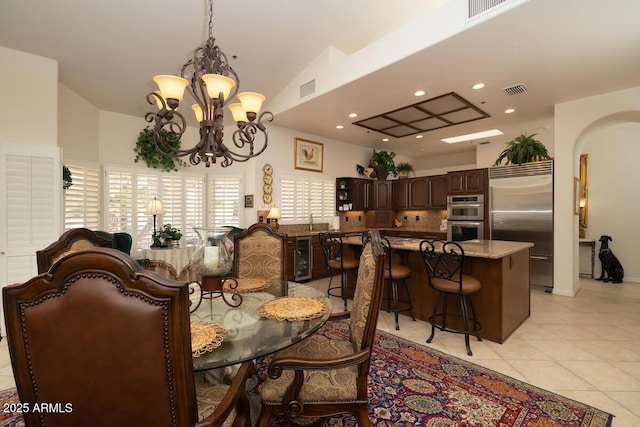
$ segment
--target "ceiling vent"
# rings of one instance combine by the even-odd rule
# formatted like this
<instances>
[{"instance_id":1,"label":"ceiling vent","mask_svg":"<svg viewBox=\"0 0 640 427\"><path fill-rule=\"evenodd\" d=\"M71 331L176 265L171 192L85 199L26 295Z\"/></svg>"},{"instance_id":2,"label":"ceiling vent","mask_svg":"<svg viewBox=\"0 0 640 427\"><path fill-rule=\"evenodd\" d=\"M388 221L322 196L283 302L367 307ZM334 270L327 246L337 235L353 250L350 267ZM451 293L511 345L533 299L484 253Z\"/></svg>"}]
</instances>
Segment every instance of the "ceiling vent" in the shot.
<instances>
[{"instance_id":1,"label":"ceiling vent","mask_svg":"<svg viewBox=\"0 0 640 427\"><path fill-rule=\"evenodd\" d=\"M511 0L468 0L468 19L473 18Z\"/></svg>"},{"instance_id":2,"label":"ceiling vent","mask_svg":"<svg viewBox=\"0 0 640 427\"><path fill-rule=\"evenodd\" d=\"M510 96L521 94L525 93L529 91L527 87L524 84L520 83L522 84L518 84L505 88L503 88L504 93L505 93Z\"/></svg>"},{"instance_id":3,"label":"ceiling vent","mask_svg":"<svg viewBox=\"0 0 640 427\"><path fill-rule=\"evenodd\" d=\"M300 97L301 99L314 93L315 93L315 79L314 79L300 86Z\"/></svg>"}]
</instances>

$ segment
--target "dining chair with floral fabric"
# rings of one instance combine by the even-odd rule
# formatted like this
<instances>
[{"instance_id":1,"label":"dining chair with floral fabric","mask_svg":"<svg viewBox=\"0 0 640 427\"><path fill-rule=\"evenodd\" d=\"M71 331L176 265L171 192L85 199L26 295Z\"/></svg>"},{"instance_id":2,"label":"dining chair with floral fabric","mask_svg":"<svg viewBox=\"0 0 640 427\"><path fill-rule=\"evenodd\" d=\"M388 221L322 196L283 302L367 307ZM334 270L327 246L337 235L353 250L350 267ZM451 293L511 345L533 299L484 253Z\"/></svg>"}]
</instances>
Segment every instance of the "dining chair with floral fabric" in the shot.
<instances>
[{"instance_id":1,"label":"dining chair with floral fabric","mask_svg":"<svg viewBox=\"0 0 640 427\"><path fill-rule=\"evenodd\" d=\"M290 347L275 354L268 368L268 376L259 388L262 404L262 409L257 423L259 427L267 427L274 416L282 414L289 418L326 416L348 412L355 414L361 427L371 426L368 414L368 375L378 316L381 305L384 281L384 253L378 232L372 229L365 237L359 263L358 276L351 311L332 314L329 321L349 318L348 338L344 340L329 339L317 333Z\"/></svg>"},{"instance_id":2,"label":"dining chair with floral fabric","mask_svg":"<svg viewBox=\"0 0 640 427\"><path fill-rule=\"evenodd\" d=\"M264 223L256 223L234 236L234 251L233 274L235 278L253 278L266 279L274 283L286 280L286 253L287 235Z\"/></svg>"}]
</instances>

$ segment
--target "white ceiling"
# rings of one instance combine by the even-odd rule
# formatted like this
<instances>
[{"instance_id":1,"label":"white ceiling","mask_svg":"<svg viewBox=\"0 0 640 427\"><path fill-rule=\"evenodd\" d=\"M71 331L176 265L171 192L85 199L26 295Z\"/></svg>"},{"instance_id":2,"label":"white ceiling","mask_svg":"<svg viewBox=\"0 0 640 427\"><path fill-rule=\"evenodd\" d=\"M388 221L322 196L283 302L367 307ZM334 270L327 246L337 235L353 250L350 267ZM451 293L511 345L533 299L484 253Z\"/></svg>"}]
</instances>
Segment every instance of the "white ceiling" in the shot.
<instances>
[{"instance_id":1,"label":"white ceiling","mask_svg":"<svg viewBox=\"0 0 640 427\"><path fill-rule=\"evenodd\" d=\"M274 124L321 136L387 150L413 158L473 149L473 144L485 141L505 142L521 133L548 132L553 128L553 106L557 103L640 85L640 0L510 0L479 19L454 25L428 20L441 10L462 7L465 12L467 0L336 0L306 1L214 0L213 29L218 44L231 60L241 80L241 90L264 92L268 100L265 107L276 113ZM155 89L151 78L157 74L176 74L194 48L202 44L206 35L206 0L112 0L108 1L74 0L0 0L0 45L58 60L60 81L99 109L143 117L150 108L144 96ZM421 141L412 136L381 143L382 135L350 124L351 122L418 102L412 93L419 88L427 92L424 99L455 91L491 115L489 118L426 133ZM444 144L440 138L498 127L505 135L471 143ZM301 82L316 78L320 93L292 103L291 95ZM507 97L501 89L524 82L530 92ZM336 49L342 59L330 64L322 62L329 47ZM418 47L408 57L397 57L406 45L393 43L402 41ZM480 80L487 86L476 92L469 87ZM346 117L351 111L360 114L356 120ZM502 113L508 107L517 108L512 115ZM368 73L358 71L371 62ZM346 129L336 130L336 124L344 124Z\"/></svg>"}]
</instances>

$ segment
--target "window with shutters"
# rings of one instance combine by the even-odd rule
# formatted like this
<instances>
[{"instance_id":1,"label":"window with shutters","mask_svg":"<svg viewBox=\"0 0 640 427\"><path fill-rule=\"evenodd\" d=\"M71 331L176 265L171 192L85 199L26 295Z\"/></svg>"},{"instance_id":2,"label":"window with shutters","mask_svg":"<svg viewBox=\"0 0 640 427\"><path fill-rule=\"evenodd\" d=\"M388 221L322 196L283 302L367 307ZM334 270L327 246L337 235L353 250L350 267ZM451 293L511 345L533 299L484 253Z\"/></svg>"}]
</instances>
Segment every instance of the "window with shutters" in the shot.
<instances>
[{"instance_id":1,"label":"window with shutters","mask_svg":"<svg viewBox=\"0 0 640 427\"><path fill-rule=\"evenodd\" d=\"M89 167L72 164L66 164L71 173L72 179L72 186L63 191L64 197L64 226L65 230L82 227L94 230L99 229L100 223L99 177L99 167Z\"/></svg>"},{"instance_id":2,"label":"window with shutters","mask_svg":"<svg viewBox=\"0 0 640 427\"><path fill-rule=\"evenodd\" d=\"M145 214L149 200L156 196L162 203L165 213L157 218L157 229L166 224L170 224L174 227L180 229L183 234L183 244L195 244L197 236L193 228L207 224L230 225L240 225L240 178L227 179L209 178L211 182L207 193L207 176L203 174L191 174L179 172L165 173L140 169L108 167L106 171L106 183L107 193L105 222L109 232L123 231L130 233L133 238L133 252L138 252L152 245L153 223L153 216ZM225 219L224 223L216 223L213 218ZM207 220L207 201L209 201L209 220Z\"/></svg>"},{"instance_id":3,"label":"window with shutters","mask_svg":"<svg viewBox=\"0 0 640 427\"><path fill-rule=\"evenodd\" d=\"M209 191L209 205L208 226L240 226L240 203L241 181L240 177L217 177L210 180Z\"/></svg>"},{"instance_id":4,"label":"window with shutters","mask_svg":"<svg viewBox=\"0 0 640 427\"><path fill-rule=\"evenodd\" d=\"M330 221L335 214L335 179L314 178L306 176L290 175L280 175L280 203L281 217L280 222L284 224L308 223L312 214L314 222L325 221Z\"/></svg>"}]
</instances>

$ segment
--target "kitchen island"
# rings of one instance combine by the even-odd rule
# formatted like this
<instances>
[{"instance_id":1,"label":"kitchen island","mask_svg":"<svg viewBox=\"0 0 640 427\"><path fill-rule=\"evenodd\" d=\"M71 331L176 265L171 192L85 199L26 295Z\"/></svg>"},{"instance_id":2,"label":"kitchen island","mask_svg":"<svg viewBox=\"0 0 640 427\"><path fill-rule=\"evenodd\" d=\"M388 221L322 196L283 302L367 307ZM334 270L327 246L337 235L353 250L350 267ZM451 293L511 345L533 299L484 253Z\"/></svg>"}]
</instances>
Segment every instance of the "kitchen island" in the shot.
<instances>
[{"instance_id":1,"label":"kitchen island","mask_svg":"<svg viewBox=\"0 0 640 427\"><path fill-rule=\"evenodd\" d=\"M481 290L472 297L477 313L478 318L482 325L481 335L483 339L502 344L530 315L530 274L529 253L533 243L489 240L472 241L460 242L465 252L465 260L464 273L474 275L481 283ZM414 307L413 311L416 318L427 322L431 314L438 294L429 286L426 268L420 256L419 247L421 239L415 238L389 237L394 253L394 261L406 264L412 269L412 275L408 282ZM347 240L357 253L360 242L356 236Z\"/></svg>"}]
</instances>

